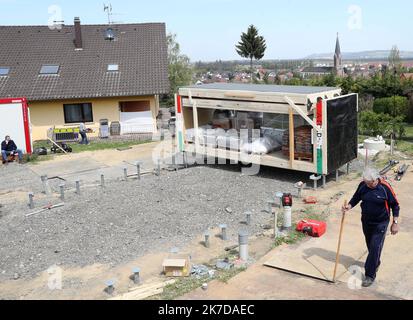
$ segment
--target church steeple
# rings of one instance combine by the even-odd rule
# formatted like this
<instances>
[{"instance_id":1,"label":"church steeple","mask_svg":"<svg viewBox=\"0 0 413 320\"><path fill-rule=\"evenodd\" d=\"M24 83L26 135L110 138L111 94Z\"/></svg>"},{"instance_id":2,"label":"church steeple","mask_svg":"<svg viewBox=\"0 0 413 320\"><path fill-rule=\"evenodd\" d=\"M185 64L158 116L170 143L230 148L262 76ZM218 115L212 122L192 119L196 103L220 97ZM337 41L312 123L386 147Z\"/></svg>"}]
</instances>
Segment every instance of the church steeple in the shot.
<instances>
[{"instance_id":1,"label":"church steeple","mask_svg":"<svg viewBox=\"0 0 413 320\"><path fill-rule=\"evenodd\" d=\"M336 45L335 49L334 60L334 68L335 72L337 75L341 75L343 74L342 61L342 57L339 39L339 34L337 33Z\"/></svg>"}]
</instances>

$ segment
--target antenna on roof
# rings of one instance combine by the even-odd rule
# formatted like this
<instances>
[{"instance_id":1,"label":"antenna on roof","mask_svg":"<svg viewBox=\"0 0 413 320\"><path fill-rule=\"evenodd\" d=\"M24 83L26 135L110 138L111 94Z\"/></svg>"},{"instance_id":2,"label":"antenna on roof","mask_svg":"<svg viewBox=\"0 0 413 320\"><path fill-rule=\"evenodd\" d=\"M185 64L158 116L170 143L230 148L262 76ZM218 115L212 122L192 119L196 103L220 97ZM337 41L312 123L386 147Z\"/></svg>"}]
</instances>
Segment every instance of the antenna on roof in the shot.
<instances>
[{"instance_id":1,"label":"antenna on roof","mask_svg":"<svg viewBox=\"0 0 413 320\"><path fill-rule=\"evenodd\" d=\"M110 4L108 5L104 4L104 12L107 12L108 18L108 25L113 24L112 17L113 13L112 12L112 5Z\"/></svg>"}]
</instances>

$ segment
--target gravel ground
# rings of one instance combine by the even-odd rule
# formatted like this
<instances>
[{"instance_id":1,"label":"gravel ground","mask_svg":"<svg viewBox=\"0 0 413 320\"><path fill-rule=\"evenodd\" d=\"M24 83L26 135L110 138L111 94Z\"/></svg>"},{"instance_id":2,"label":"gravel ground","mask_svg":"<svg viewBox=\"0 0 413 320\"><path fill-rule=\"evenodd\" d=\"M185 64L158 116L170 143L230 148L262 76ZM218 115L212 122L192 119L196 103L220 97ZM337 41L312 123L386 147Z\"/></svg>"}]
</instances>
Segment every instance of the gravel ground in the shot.
<instances>
[{"instance_id":1,"label":"gravel ground","mask_svg":"<svg viewBox=\"0 0 413 320\"><path fill-rule=\"evenodd\" d=\"M248 228L251 234L262 231L262 226L270 221L271 217L266 210L266 201L273 198L277 191L296 193L292 183L308 180L309 174L264 167L258 176L241 176L239 166L220 165L194 167L176 172L164 171L161 177L146 176L140 181L133 179L126 181L107 181L104 189L97 186L83 186L81 196L74 194L74 186L68 185L64 207L25 218L24 214L31 212L27 205L27 199L5 204L0 209L0 281L16 278L30 278L53 265L82 266L98 263L115 265L133 260L147 253L167 251L172 247L182 247L210 227L215 227L222 223L229 224L228 236L236 241L238 232L241 228ZM6 169L1 168L0 174L12 179L10 184L1 179L0 192L23 186L37 192L41 192L42 186L39 177L31 172L27 166L10 166ZM55 194L53 198L39 195L36 199L36 208L49 202L57 203L61 202ZM248 227L241 223L245 218L245 211L253 211L253 225ZM60 181L51 181L50 185L57 192Z\"/></svg>"}]
</instances>

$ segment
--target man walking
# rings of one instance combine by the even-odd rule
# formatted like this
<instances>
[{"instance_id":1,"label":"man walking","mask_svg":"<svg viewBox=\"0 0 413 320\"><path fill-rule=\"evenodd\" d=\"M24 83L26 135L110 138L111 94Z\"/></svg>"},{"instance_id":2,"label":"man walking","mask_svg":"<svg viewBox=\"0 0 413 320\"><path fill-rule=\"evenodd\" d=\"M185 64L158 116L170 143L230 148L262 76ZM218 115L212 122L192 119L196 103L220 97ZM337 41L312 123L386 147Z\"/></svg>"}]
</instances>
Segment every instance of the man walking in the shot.
<instances>
[{"instance_id":1,"label":"man walking","mask_svg":"<svg viewBox=\"0 0 413 320\"><path fill-rule=\"evenodd\" d=\"M392 188L388 183L381 179L379 174L375 169L367 168L363 175L363 181L358 188L350 202L342 208L344 214L356 206L361 200L362 218L362 225L368 251L368 256L365 265L365 278L362 283L362 287L370 287L375 281L378 269L381 263L381 255L386 235L391 217L391 210L393 215L393 221L391 227L391 234L396 235L399 231L399 227L398 220L400 208L398 201Z\"/></svg>"},{"instance_id":2,"label":"man walking","mask_svg":"<svg viewBox=\"0 0 413 320\"><path fill-rule=\"evenodd\" d=\"M79 128L79 132L82 138L81 142L80 143L80 144L84 144L88 145L89 143L87 137L87 132L85 124L82 122L81 124L80 122Z\"/></svg>"},{"instance_id":3,"label":"man walking","mask_svg":"<svg viewBox=\"0 0 413 320\"><path fill-rule=\"evenodd\" d=\"M23 155L21 150L19 150L13 140L11 140L10 136L6 136L4 141L1 144L1 149L3 164L6 164L8 156L10 155L15 156L13 155L17 154L19 159L19 163L23 162L22 161Z\"/></svg>"}]
</instances>

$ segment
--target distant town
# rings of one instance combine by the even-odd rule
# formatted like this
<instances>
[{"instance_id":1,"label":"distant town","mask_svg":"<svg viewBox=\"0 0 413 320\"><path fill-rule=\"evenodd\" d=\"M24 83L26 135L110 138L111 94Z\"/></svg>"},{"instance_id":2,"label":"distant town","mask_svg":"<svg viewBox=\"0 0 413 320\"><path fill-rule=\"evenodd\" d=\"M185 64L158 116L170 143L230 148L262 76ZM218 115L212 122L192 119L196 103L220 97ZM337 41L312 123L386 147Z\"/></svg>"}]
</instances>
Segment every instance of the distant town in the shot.
<instances>
[{"instance_id":1,"label":"distant town","mask_svg":"<svg viewBox=\"0 0 413 320\"><path fill-rule=\"evenodd\" d=\"M250 72L249 60L244 60L205 62L200 61L194 63L195 73L194 83L199 84L214 83L218 82L225 83L250 83L253 75L253 81L257 83L274 84L297 84L295 80L302 80L321 77L334 74L339 77L343 77L350 76L354 78L368 78L385 71L389 68L389 60L390 50L371 51L356 53L342 53L338 36L336 42L335 52L331 54L331 58L328 58L329 54L314 54L308 57L302 59L286 60L262 60L254 63L253 73ZM402 78L413 79L413 52L402 52L400 54L401 71L399 75Z\"/></svg>"}]
</instances>

